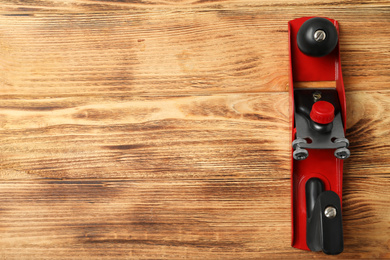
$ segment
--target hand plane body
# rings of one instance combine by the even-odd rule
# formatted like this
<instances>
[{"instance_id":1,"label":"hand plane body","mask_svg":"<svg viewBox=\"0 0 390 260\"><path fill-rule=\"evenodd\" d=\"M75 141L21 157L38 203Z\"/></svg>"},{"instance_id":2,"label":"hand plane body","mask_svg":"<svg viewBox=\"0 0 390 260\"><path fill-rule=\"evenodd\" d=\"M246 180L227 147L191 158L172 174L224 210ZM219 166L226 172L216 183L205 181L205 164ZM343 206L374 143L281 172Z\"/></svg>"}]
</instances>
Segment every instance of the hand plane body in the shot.
<instances>
[{"instance_id":1,"label":"hand plane body","mask_svg":"<svg viewBox=\"0 0 390 260\"><path fill-rule=\"evenodd\" d=\"M346 127L346 101L340 61L338 33L338 22L332 19L316 17L304 17L290 21L288 25L289 31L290 76L289 89L292 142L291 171L292 199L292 246L301 249L316 251L322 251L327 254L337 254L343 252L342 207L343 160L348 158L350 154L348 149L349 143L345 137Z\"/></svg>"}]
</instances>

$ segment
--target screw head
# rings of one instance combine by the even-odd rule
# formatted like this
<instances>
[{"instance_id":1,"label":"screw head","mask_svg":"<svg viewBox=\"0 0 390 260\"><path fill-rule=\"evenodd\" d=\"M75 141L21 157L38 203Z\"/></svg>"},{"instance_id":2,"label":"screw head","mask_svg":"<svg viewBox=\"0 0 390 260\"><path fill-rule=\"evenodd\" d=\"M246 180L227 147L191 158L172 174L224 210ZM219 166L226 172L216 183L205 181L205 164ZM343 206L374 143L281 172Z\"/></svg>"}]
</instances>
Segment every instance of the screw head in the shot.
<instances>
[{"instance_id":1,"label":"screw head","mask_svg":"<svg viewBox=\"0 0 390 260\"><path fill-rule=\"evenodd\" d=\"M349 158L350 154L350 152L348 148L342 147L344 148L339 148L335 150L334 154L336 158L340 159L344 159L342 160Z\"/></svg>"},{"instance_id":2,"label":"screw head","mask_svg":"<svg viewBox=\"0 0 390 260\"><path fill-rule=\"evenodd\" d=\"M325 208L324 213L324 214L327 218L332 219L335 217L336 217L337 213L337 209L336 208L332 206L329 206Z\"/></svg>"},{"instance_id":3,"label":"screw head","mask_svg":"<svg viewBox=\"0 0 390 260\"><path fill-rule=\"evenodd\" d=\"M321 42L325 40L326 39L326 35L325 31L321 30L317 30L316 32L315 30L314 37L315 41L317 42Z\"/></svg>"},{"instance_id":4,"label":"screw head","mask_svg":"<svg viewBox=\"0 0 390 260\"><path fill-rule=\"evenodd\" d=\"M299 138L297 138L292 142L292 146L294 150L297 149L300 144L306 144L307 142L305 139L301 138L297 137Z\"/></svg>"},{"instance_id":5,"label":"screw head","mask_svg":"<svg viewBox=\"0 0 390 260\"><path fill-rule=\"evenodd\" d=\"M293 152L293 158L296 160L305 160L308 156L309 155L307 150L306 149L298 148Z\"/></svg>"},{"instance_id":6,"label":"screw head","mask_svg":"<svg viewBox=\"0 0 390 260\"><path fill-rule=\"evenodd\" d=\"M342 142L346 143L346 146L348 149L349 145L349 140L347 138L343 137L341 138L337 138L332 142L337 143L342 143Z\"/></svg>"},{"instance_id":7,"label":"screw head","mask_svg":"<svg viewBox=\"0 0 390 260\"><path fill-rule=\"evenodd\" d=\"M316 91L313 93L313 98L315 103L316 102L320 100L322 96L320 91Z\"/></svg>"}]
</instances>

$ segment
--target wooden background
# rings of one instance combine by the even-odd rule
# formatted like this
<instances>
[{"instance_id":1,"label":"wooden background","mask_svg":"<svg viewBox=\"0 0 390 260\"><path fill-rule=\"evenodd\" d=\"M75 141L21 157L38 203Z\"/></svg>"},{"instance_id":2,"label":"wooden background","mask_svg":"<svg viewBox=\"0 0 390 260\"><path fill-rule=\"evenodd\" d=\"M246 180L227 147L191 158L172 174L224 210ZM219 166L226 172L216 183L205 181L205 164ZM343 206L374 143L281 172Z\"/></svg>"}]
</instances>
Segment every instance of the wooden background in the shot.
<instances>
[{"instance_id":1,"label":"wooden background","mask_svg":"<svg viewBox=\"0 0 390 260\"><path fill-rule=\"evenodd\" d=\"M288 112L288 20L304 16L325 16L338 20L341 28L340 46L348 110L348 132L352 155L344 164L344 217L345 252L333 258L390 258L390 55L390 3L386 1L368 1L228 0L224 1L202 0L0 0L0 259L118 259L195 258L199 259L300 258L326 258L325 254L302 251L290 247L291 231L290 212L290 138Z\"/></svg>"}]
</instances>

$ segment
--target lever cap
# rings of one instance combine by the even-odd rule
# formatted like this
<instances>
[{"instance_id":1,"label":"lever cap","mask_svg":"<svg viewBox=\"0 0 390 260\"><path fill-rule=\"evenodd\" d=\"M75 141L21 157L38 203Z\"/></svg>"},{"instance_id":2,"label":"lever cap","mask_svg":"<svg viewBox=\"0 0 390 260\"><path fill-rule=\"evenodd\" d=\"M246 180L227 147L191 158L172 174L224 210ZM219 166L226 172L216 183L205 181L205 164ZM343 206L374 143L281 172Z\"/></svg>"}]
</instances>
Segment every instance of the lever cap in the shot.
<instances>
[{"instance_id":1,"label":"lever cap","mask_svg":"<svg viewBox=\"0 0 390 260\"><path fill-rule=\"evenodd\" d=\"M318 101L313 104L312 109L310 114L310 118L315 122L321 124L328 124L332 122L334 118L334 106L330 103L326 101Z\"/></svg>"}]
</instances>

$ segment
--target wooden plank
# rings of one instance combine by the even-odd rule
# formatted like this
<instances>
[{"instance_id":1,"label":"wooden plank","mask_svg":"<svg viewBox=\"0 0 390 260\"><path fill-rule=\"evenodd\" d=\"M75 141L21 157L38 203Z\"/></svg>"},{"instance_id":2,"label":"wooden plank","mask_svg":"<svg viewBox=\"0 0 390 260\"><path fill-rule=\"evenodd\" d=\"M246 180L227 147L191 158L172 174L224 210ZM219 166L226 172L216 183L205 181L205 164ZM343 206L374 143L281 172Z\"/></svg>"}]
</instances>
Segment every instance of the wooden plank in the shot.
<instances>
[{"instance_id":1,"label":"wooden plank","mask_svg":"<svg viewBox=\"0 0 390 260\"><path fill-rule=\"evenodd\" d=\"M97 96L43 99L21 98L2 99L0 141L1 146L0 175L2 179L46 178L156 178L212 178L216 176L267 178L274 176L275 172L283 172L285 179L289 177L290 159L288 104L288 93L261 93L257 94L234 94L207 96L156 98L115 96L104 98ZM344 163L347 176L375 175L386 176L390 169L389 137L390 121L386 112L390 110L390 92L358 92L347 93L348 115L348 127L347 136L350 140L352 156Z\"/></svg>"},{"instance_id":2,"label":"wooden plank","mask_svg":"<svg viewBox=\"0 0 390 260\"><path fill-rule=\"evenodd\" d=\"M96 12L79 13L54 10L42 13L22 10L17 13L0 15L0 54L1 60L0 93L10 95L26 95L43 97L92 94L101 95L113 94L169 96L176 95L206 95L220 93L240 93L272 91L288 91L288 62L287 21L297 17L296 10L290 7L286 9L238 7L228 5L220 9L215 7L190 9L178 6L174 10L168 9L156 10L152 9L130 10L126 12ZM387 23L390 12L389 6L368 6L359 9L349 8L333 13L334 9L321 8L317 14L338 19L341 25L341 56L346 90L385 90L390 88L390 67L389 46L390 28ZM313 7L303 6L301 15L309 15ZM81 11L75 7L74 11Z\"/></svg>"},{"instance_id":3,"label":"wooden plank","mask_svg":"<svg viewBox=\"0 0 390 260\"><path fill-rule=\"evenodd\" d=\"M171 259L182 258L222 258L227 259L272 257L293 258L309 258L326 257L319 253L310 253L290 248L290 181L276 172L273 179L253 179L221 177L213 180L186 180L180 181L159 179L151 180L122 180L16 181L0 182L0 231L0 257L4 259L50 259L79 258L120 259L135 258L146 259L167 258ZM343 259L356 257L369 258L390 257L388 249L390 210L387 206L390 196L388 189L390 178L346 178L344 188L345 193L343 211L344 221L345 251L337 257L329 257Z\"/></svg>"},{"instance_id":4,"label":"wooden plank","mask_svg":"<svg viewBox=\"0 0 390 260\"><path fill-rule=\"evenodd\" d=\"M390 232L389 189L390 155L389 151L390 67L390 26L390 5L388 1L321 1L279 0L253 1L153 0L149 1L119 0L42 0L0 0L0 259L152 259L161 258L238 259L263 258L294 259L327 257L321 253L306 252L290 248L290 135L288 113L288 67L287 22L297 17L314 15L330 17L339 21L341 28L340 47L348 110L348 132L352 155L345 163L343 208L345 245L344 253L333 258L390 258L389 243Z\"/></svg>"},{"instance_id":5,"label":"wooden plank","mask_svg":"<svg viewBox=\"0 0 390 260\"><path fill-rule=\"evenodd\" d=\"M347 93L347 137L351 143L351 148L352 156L345 162L344 170L348 176L366 176L370 175L375 176L387 176L390 171L390 137L389 133L390 125L390 119L387 114L390 109L390 99L389 92L378 92L374 91L370 92L356 91L358 92Z\"/></svg>"},{"instance_id":6,"label":"wooden plank","mask_svg":"<svg viewBox=\"0 0 390 260\"><path fill-rule=\"evenodd\" d=\"M300 88L312 88L316 89L321 88L331 88L335 89L336 87L336 81L309 81L305 82L294 82L294 87L295 89Z\"/></svg>"},{"instance_id":7,"label":"wooden plank","mask_svg":"<svg viewBox=\"0 0 390 260\"><path fill-rule=\"evenodd\" d=\"M40 12L49 11L64 12L113 11L121 11L149 9L159 9L163 8L170 9L184 8L188 7L193 8L201 8L205 9L212 8L219 8L235 6L248 9L253 8L260 8L268 10L279 11L282 9L296 9L300 11L307 11L306 9L315 7L316 10L327 9L334 9L334 13L344 13L350 11L343 9L348 7L361 8L367 8L386 6L390 4L385 0L370 0L366 1L358 0L352 2L348 2L340 0L333 1L329 0L316 0L309 2L298 0L266 0L262 1L244 0L172 0L125 0L68 0L64 1L48 0L31 0L27 1L21 0L0 0L1 10L8 13L17 12L25 13L32 12ZM351 10L355 12L360 12L359 14L364 15L365 13L358 10Z\"/></svg>"},{"instance_id":8,"label":"wooden plank","mask_svg":"<svg viewBox=\"0 0 390 260\"><path fill-rule=\"evenodd\" d=\"M221 95L205 97L189 97L163 98L154 100L139 97L129 100L116 97L105 99L94 97L45 100L3 100L2 117L2 129L0 133L1 152L0 175L3 179L23 178L153 178L164 176L171 178L211 178L222 175L256 177L260 174L271 176L277 171L287 171L289 140L286 102L287 98L286 93L269 93L265 94Z\"/></svg>"}]
</instances>

